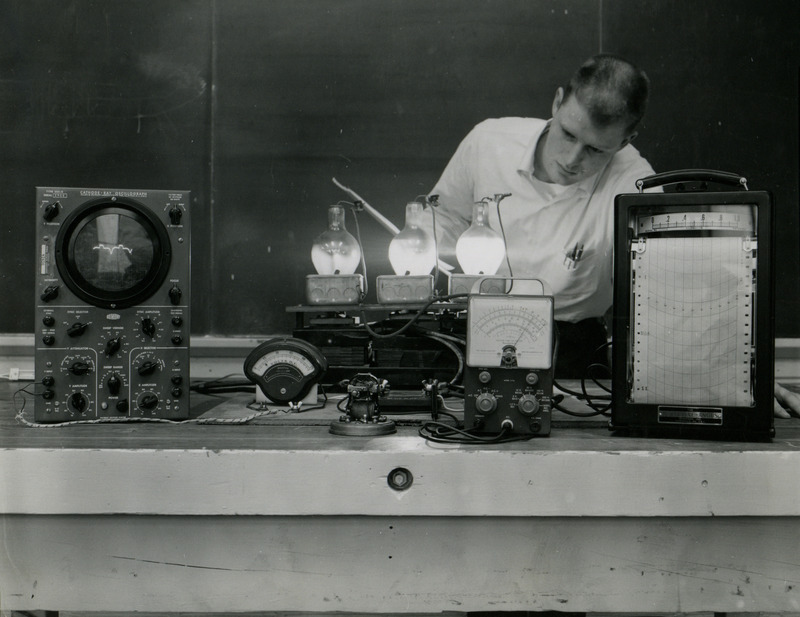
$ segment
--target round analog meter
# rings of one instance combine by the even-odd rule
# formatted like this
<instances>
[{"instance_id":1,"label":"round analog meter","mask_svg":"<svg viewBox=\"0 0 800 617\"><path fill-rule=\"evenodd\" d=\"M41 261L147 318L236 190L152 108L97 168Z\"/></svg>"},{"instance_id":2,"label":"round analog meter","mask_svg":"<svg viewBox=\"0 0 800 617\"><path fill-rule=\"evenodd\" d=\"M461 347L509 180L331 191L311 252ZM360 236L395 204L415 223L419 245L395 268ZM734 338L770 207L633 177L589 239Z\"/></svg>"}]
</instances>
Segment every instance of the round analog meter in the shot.
<instances>
[{"instance_id":1,"label":"round analog meter","mask_svg":"<svg viewBox=\"0 0 800 617\"><path fill-rule=\"evenodd\" d=\"M244 362L244 374L260 388L264 395L274 402L286 404L302 400L327 369L327 360L317 348L303 340L288 337L268 340L251 351Z\"/></svg>"}]
</instances>

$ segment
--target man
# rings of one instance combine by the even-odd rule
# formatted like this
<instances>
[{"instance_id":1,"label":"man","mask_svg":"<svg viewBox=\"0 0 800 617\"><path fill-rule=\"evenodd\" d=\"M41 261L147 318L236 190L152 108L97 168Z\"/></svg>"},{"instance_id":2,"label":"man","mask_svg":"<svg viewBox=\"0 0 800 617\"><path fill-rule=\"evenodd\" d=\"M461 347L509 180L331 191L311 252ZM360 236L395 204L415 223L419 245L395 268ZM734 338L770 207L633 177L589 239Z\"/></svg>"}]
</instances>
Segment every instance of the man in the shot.
<instances>
[{"instance_id":1,"label":"man","mask_svg":"<svg viewBox=\"0 0 800 617\"><path fill-rule=\"evenodd\" d=\"M612 302L613 203L616 194L636 191L635 180L654 174L650 165L631 144L646 107L649 91L648 77L630 62L612 55L595 55L576 71L566 88L558 88L552 103L552 119L518 118L489 119L477 125L461 143L431 193L440 196L435 220L440 258L455 264L455 243L469 225L474 202L503 193L510 193L490 215L491 226L505 236L508 258L497 274L542 279L555 299L555 313L559 334L559 347L555 374L562 378L583 376L595 350L608 340L603 319Z\"/></svg>"}]
</instances>

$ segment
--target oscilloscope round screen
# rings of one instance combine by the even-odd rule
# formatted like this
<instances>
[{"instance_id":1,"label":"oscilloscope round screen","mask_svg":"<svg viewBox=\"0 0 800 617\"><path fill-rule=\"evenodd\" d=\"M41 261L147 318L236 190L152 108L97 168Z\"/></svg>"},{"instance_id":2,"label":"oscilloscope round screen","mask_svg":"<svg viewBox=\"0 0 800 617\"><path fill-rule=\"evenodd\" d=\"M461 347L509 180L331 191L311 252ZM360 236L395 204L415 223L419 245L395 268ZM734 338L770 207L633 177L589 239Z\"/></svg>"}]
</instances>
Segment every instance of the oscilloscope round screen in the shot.
<instances>
[{"instance_id":1,"label":"oscilloscope round screen","mask_svg":"<svg viewBox=\"0 0 800 617\"><path fill-rule=\"evenodd\" d=\"M103 201L87 204L75 210L60 229L56 244L56 259L59 271L66 285L81 299L94 305L109 308L124 308L145 301L162 285L170 264L169 239L163 226L150 210L134 202L118 202Z\"/></svg>"}]
</instances>

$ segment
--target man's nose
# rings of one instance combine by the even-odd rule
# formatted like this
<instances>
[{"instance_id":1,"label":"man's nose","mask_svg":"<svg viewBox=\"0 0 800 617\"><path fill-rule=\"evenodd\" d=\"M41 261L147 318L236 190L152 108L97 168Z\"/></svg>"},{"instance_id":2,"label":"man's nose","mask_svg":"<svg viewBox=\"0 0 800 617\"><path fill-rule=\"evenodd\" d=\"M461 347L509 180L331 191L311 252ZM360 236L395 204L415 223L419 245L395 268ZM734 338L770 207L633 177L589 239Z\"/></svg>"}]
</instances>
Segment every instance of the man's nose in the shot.
<instances>
[{"instance_id":1,"label":"man's nose","mask_svg":"<svg viewBox=\"0 0 800 617\"><path fill-rule=\"evenodd\" d=\"M575 144L567 151L566 156L564 163L568 168L573 168L579 166L583 158L584 154L584 147L580 144Z\"/></svg>"}]
</instances>

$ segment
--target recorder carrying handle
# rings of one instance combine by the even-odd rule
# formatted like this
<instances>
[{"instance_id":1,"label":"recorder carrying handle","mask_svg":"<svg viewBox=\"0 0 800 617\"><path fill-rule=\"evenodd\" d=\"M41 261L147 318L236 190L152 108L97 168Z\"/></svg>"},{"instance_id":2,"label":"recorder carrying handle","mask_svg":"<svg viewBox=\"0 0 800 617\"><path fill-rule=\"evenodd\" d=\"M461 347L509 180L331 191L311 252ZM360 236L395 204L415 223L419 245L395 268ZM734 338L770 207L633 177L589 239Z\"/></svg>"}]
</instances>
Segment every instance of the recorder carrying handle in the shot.
<instances>
[{"instance_id":1,"label":"recorder carrying handle","mask_svg":"<svg viewBox=\"0 0 800 617\"><path fill-rule=\"evenodd\" d=\"M635 181L640 193L646 189L671 184L677 184L675 190L680 191L686 190L685 182L699 183L699 188L705 191L707 182L733 185L748 190L746 178L734 173L716 170L700 169L685 169L655 174Z\"/></svg>"}]
</instances>

